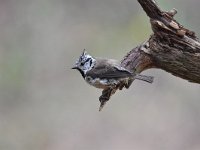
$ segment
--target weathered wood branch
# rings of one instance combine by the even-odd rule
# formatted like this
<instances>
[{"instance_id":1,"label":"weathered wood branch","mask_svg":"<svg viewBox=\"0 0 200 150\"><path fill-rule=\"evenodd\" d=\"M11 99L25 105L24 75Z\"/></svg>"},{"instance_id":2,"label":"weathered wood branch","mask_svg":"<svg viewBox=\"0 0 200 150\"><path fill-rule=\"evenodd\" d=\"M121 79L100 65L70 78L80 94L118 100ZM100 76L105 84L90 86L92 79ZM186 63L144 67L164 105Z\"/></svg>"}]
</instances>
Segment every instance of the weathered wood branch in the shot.
<instances>
[{"instance_id":1,"label":"weathered wood branch","mask_svg":"<svg viewBox=\"0 0 200 150\"><path fill-rule=\"evenodd\" d=\"M152 0L138 0L138 1L142 7L149 17L153 19L157 19L161 17L159 16L162 16L162 12L156 3L156 1ZM150 12L152 13L147 13Z\"/></svg>"},{"instance_id":2,"label":"weathered wood branch","mask_svg":"<svg viewBox=\"0 0 200 150\"><path fill-rule=\"evenodd\" d=\"M146 69L156 67L164 70L176 76L187 80L196 83L200 83L200 43L194 32L189 30L185 28L176 21L173 17L177 13L175 9L171 11L167 12L160 10L160 9L154 0L138 0L145 12L150 17L150 21L154 34L150 37L148 41L133 49L122 61L122 66L126 67L131 70L138 70L141 72ZM135 60L135 59L132 55L137 52L141 55L139 60ZM137 62L142 65L138 65ZM137 65L131 65L135 63ZM148 64L145 62L149 62Z\"/></svg>"},{"instance_id":3,"label":"weathered wood branch","mask_svg":"<svg viewBox=\"0 0 200 150\"><path fill-rule=\"evenodd\" d=\"M159 68L168 72L176 76L194 83L200 84L200 43L194 32L189 30L185 28L172 17L178 12L174 9L167 12L161 10L158 6L155 0L138 0L138 1L147 15L150 19L151 26L153 31L153 33L148 40L135 48L134 48L125 56L121 62L121 65L131 71L135 71L135 73L140 73L145 70L151 68ZM109 99L112 94L110 93L107 99ZM115 88L113 93L119 88ZM101 102L101 96L100 99Z\"/></svg>"}]
</instances>

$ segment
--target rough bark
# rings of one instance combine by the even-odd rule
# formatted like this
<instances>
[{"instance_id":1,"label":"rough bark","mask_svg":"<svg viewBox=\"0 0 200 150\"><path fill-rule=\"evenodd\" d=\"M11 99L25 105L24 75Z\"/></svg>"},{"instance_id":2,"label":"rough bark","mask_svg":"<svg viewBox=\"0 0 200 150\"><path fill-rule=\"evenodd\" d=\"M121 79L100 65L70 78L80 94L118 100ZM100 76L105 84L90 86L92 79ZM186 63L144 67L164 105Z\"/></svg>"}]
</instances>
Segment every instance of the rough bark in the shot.
<instances>
[{"instance_id":1,"label":"rough bark","mask_svg":"<svg viewBox=\"0 0 200 150\"><path fill-rule=\"evenodd\" d=\"M138 1L147 15L150 19L151 26L153 31L153 33L148 40L135 48L134 48L125 56L121 62L121 65L131 71L135 71L136 73L140 73L145 70L151 68L159 68L168 72L176 76L194 83L200 84L200 43L194 32L189 30L185 28L180 24L172 17L178 12L174 9L168 12L162 11L158 6L155 0L138 0ZM108 101L112 93L110 93L107 99ZM105 95L102 94L99 101ZM113 93L118 89L116 88Z\"/></svg>"},{"instance_id":2,"label":"rough bark","mask_svg":"<svg viewBox=\"0 0 200 150\"><path fill-rule=\"evenodd\" d=\"M200 45L199 41L194 32L189 30L185 28L176 21L173 17L177 13L175 9L168 12L161 11L154 0L138 0L142 7L146 13L150 18L150 22L154 33L146 43L141 44L139 51L143 51L140 53L147 56L152 62L146 65L144 69L154 67L162 69L176 76L187 80L196 83L200 83ZM133 57L133 60L129 55L128 60L135 61ZM126 61L127 57L122 62L123 67ZM133 65L127 67L131 69L136 67ZM144 58L139 61L146 62ZM144 70L139 70L142 71Z\"/></svg>"}]
</instances>

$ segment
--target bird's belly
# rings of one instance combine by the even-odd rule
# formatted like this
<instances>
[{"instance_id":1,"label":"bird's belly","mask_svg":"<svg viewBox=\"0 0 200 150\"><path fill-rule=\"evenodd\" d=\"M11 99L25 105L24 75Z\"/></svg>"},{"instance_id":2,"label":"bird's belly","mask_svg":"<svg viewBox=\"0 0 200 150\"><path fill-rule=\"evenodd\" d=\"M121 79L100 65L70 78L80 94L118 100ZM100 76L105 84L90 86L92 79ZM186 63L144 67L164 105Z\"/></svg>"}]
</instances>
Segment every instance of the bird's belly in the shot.
<instances>
[{"instance_id":1,"label":"bird's belly","mask_svg":"<svg viewBox=\"0 0 200 150\"><path fill-rule=\"evenodd\" d=\"M85 78L86 82L95 87L98 88L104 89L110 87L114 86L118 84L118 81L113 79L101 79L99 78L93 79L89 77L87 77Z\"/></svg>"}]
</instances>

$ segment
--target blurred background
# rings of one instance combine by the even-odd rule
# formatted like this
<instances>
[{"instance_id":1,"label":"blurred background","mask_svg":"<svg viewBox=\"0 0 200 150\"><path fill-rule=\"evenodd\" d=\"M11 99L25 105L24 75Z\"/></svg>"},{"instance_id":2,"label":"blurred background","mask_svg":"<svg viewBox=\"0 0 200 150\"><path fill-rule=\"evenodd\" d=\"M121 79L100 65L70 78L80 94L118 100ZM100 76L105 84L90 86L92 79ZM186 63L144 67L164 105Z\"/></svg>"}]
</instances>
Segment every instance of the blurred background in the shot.
<instances>
[{"instance_id":1,"label":"blurred background","mask_svg":"<svg viewBox=\"0 0 200 150\"><path fill-rule=\"evenodd\" d=\"M134 150L200 150L200 86L175 77L168 73L157 69L146 70L143 74L155 76L155 82L151 84L136 80L129 90L124 90L116 93L107 104L102 112L98 112L99 103L98 98L102 91L86 84L78 72L70 69L84 48L93 56L111 58L121 60L126 53L149 37L152 32L150 27L149 20L137 1L132 0L35 0L0 0L0 150ZM165 10L175 8L179 11L175 18L185 26L193 30L200 36L199 0L158 0L160 7Z\"/></svg>"}]
</instances>

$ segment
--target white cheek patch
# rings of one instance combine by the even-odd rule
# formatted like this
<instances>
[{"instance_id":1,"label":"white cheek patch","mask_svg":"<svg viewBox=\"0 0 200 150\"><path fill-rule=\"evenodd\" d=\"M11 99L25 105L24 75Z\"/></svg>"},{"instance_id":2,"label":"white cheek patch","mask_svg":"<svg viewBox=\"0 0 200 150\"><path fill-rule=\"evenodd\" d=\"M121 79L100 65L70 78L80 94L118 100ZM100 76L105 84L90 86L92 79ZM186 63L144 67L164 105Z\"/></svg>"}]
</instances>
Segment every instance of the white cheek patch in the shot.
<instances>
[{"instance_id":1,"label":"white cheek patch","mask_svg":"<svg viewBox=\"0 0 200 150\"><path fill-rule=\"evenodd\" d=\"M91 67L89 62L86 62L84 65L84 70L89 70Z\"/></svg>"}]
</instances>

